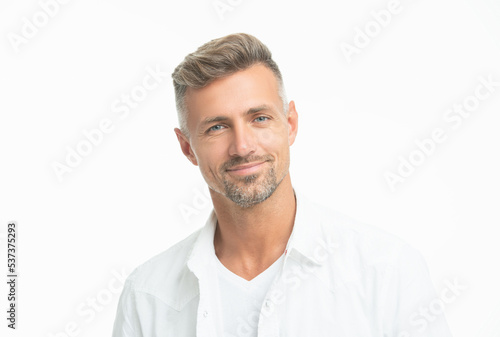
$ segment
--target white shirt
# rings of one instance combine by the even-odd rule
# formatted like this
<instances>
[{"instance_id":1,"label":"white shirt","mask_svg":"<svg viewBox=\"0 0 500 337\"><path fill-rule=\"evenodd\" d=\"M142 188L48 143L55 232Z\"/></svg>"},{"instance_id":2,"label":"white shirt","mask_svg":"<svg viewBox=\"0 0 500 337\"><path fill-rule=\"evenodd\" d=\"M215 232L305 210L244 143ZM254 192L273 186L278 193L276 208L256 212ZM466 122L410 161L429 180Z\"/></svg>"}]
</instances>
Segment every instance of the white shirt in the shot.
<instances>
[{"instance_id":1,"label":"white shirt","mask_svg":"<svg viewBox=\"0 0 500 337\"><path fill-rule=\"evenodd\" d=\"M224 330L223 337L257 337L259 316L266 294L275 278L279 275L284 259L284 253L270 266L264 271L252 279L247 280L227 269L220 261L214 253L213 258L217 266L216 270L219 287L219 292L221 296L220 307L216 310L221 316Z\"/></svg>"},{"instance_id":2,"label":"white shirt","mask_svg":"<svg viewBox=\"0 0 500 337\"><path fill-rule=\"evenodd\" d=\"M418 337L451 337L443 314L425 318L419 313L438 299L424 261L418 252L400 240L378 229L355 222L308 200L296 190L297 208L294 225L278 275L268 289L259 314L258 337ZM221 298L217 275L214 271L217 267L213 243L217 215L212 211L204 227L137 268L127 278L118 306L112 337L222 337L224 329L221 311Z\"/></svg>"}]
</instances>

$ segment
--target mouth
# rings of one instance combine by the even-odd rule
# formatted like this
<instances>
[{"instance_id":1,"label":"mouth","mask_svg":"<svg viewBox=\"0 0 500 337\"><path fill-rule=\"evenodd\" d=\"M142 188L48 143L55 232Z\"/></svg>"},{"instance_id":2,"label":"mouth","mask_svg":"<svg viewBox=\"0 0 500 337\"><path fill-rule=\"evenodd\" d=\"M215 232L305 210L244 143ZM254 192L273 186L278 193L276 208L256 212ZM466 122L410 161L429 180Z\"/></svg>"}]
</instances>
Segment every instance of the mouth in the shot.
<instances>
[{"instance_id":1,"label":"mouth","mask_svg":"<svg viewBox=\"0 0 500 337\"><path fill-rule=\"evenodd\" d=\"M265 162L257 162L253 163L250 163L233 167L227 170L229 173L239 175L246 175L254 173L261 169Z\"/></svg>"}]
</instances>

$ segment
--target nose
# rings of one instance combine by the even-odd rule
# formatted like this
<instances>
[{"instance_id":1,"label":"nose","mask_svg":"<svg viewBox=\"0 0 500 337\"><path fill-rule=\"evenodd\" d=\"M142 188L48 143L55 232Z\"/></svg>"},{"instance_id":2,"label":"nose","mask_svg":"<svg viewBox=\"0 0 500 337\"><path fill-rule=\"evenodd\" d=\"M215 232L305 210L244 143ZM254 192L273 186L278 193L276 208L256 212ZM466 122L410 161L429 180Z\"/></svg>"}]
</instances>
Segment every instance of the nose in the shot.
<instances>
[{"instance_id":1,"label":"nose","mask_svg":"<svg viewBox=\"0 0 500 337\"><path fill-rule=\"evenodd\" d=\"M254 153L256 149L256 142L255 135L251 129L245 125L235 125L233 126L231 143L229 147L229 156L236 156L245 157Z\"/></svg>"}]
</instances>

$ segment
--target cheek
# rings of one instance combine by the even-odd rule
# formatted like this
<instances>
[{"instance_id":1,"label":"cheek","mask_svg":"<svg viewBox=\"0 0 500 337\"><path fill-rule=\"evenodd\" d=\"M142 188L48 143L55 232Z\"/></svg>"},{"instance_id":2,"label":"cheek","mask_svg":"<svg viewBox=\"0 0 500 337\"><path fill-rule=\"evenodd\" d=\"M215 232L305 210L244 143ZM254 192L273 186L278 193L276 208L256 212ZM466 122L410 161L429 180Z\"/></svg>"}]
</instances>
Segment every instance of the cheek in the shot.
<instances>
[{"instance_id":1,"label":"cheek","mask_svg":"<svg viewBox=\"0 0 500 337\"><path fill-rule=\"evenodd\" d=\"M281 152L285 146L288 146L288 140L287 133L282 130L278 130L264 129L259 136L260 143L264 149L267 149L267 151L276 152Z\"/></svg>"},{"instance_id":2,"label":"cheek","mask_svg":"<svg viewBox=\"0 0 500 337\"><path fill-rule=\"evenodd\" d=\"M214 171L223 164L224 156L224 147L220 145L214 144L208 143L210 144L204 144L198 148L198 155L197 157L200 163L200 165L204 171Z\"/></svg>"}]
</instances>

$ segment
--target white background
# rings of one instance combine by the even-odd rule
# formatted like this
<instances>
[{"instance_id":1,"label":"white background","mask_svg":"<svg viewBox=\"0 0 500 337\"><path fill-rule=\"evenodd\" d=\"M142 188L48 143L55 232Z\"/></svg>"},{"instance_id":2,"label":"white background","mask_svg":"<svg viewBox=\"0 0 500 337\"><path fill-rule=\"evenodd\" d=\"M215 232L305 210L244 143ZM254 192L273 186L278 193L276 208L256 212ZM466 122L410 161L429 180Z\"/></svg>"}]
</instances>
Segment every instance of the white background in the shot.
<instances>
[{"instance_id":1,"label":"white background","mask_svg":"<svg viewBox=\"0 0 500 337\"><path fill-rule=\"evenodd\" d=\"M500 86L455 130L443 118L444 113L473 94L481 76L500 81L500 1L401 0L399 12L349 61L340 49L343 42L353 45L357 29L364 30L375 18L369 13L387 8L390 1L307 1L220 0L232 9L218 15L213 0L181 1L140 0L68 1L43 26L43 14L37 31L15 48L11 40L14 33L21 37L25 18L32 23L42 10L38 1L3 0L0 4L0 225L2 281L6 274L6 228L9 221L18 222L18 330L6 329L7 288L4 280L0 287L1 336L110 336L122 278L141 263L164 250L204 224L211 207L200 172L182 154L173 130L177 122L170 74L183 57L211 39L239 31L255 35L270 48L283 73L288 96L295 101L299 115L299 134L292 148L291 181L311 199L401 237L421 251L426 258L437 290L444 288L444 280L455 280L468 286L445 311L455 337L497 337L500 333L499 211L500 199L499 123ZM408 158L416 148L415 141L428 138L436 127L446 131L447 139L392 191L383 174L396 171L401 158ZM82 131L94 129L107 117L115 126L60 182L53 168L55 161L65 165L67 153L85 139ZM111 106L143 82L148 66L165 72L162 83L122 120ZM88 303L97 298L94 310Z\"/></svg>"}]
</instances>

